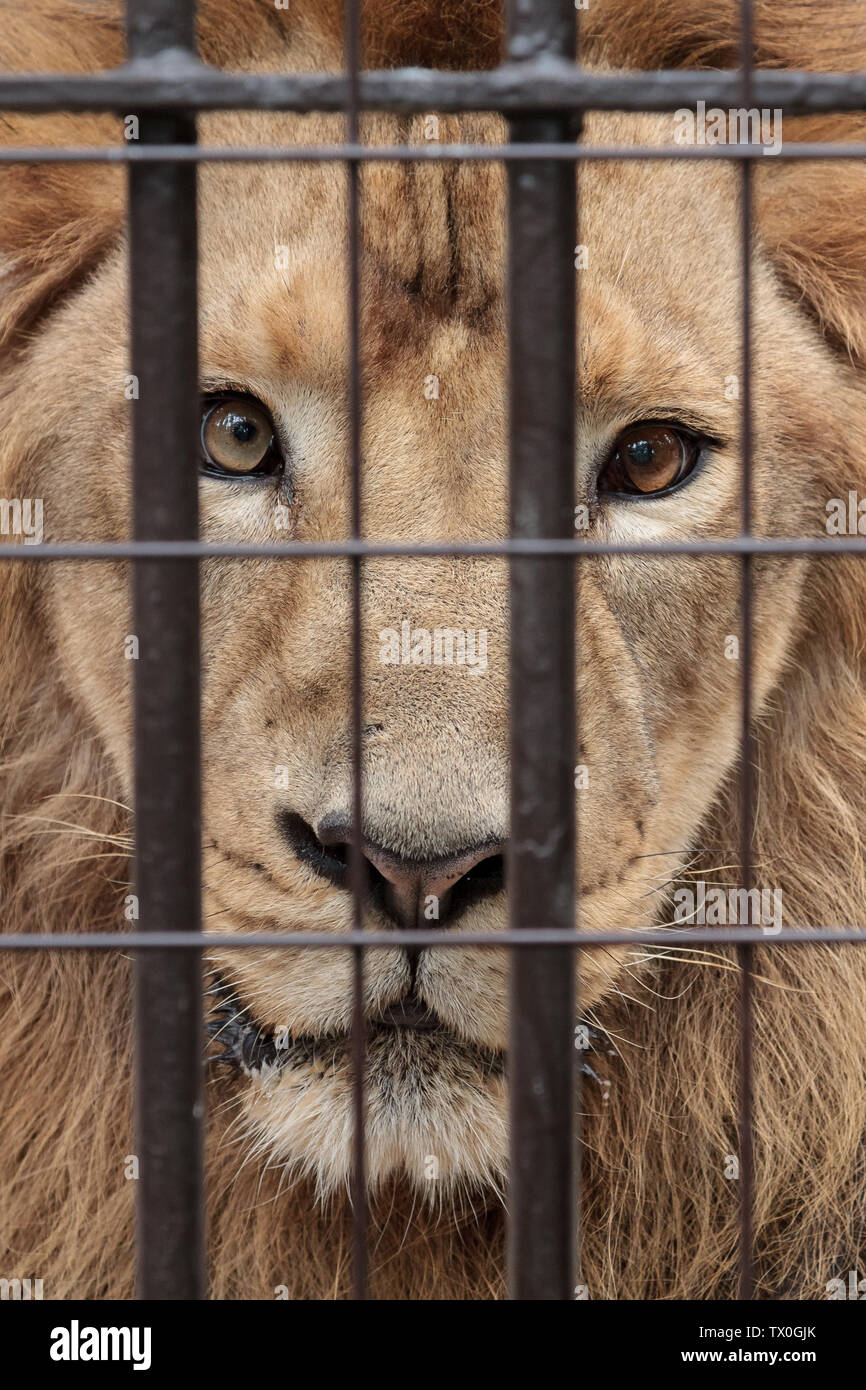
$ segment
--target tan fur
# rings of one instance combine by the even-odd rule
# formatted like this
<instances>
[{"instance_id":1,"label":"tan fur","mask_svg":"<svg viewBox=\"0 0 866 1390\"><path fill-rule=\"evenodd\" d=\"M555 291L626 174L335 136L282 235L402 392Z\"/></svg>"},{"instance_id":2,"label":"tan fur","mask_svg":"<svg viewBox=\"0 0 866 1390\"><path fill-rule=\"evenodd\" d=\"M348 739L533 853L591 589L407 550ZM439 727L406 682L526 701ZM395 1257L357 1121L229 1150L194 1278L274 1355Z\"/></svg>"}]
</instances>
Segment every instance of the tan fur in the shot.
<instances>
[{"instance_id":1,"label":"tan fur","mask_svg":"<svg viewBox=\"0 0 866 1390\"><path fill-rule=\"evenodd\" d=\"M580 175L580 229L591 256L581 280L578 489L600 537L722 536L739 527L739 406L724 385L740 368L737 173L721 165L588 165ZM591 785L579 801L582 925L637 927L671 919L670 881L736 876L739 669L723 652L738 623L739 566L727 560L584 561L580 589L580 733ZM362 172L365 534L402 539L502 536L506 525L504 182L495 167L370 167ZM611 1092L584 1084L584 1234L580 1275L593 1297L706 1298L735 1292L737 1189L724 1170L737 1145L737 974L730 950L583 952L580 1003L617 1049L594 1059ZM349 899L295 860L274 826L281 807L311 821L348 804L348 573L339 563L251 564L212 563L203 569L206 926L213 931L268 927L345 930ZM122 567L20 565L0 569L4 931L118 928L129 877L130 734L127 589ZM45 497L46 539L121 538L129 532L128 433L123 180L118 170L1 168L0 183L1 495ZM44 1278L46 1297L129 1297L133 1290L128 961L38 955L0 960L3 1274ZM291 441L290 534L310 539L347 534L345 177L337 167L209 167L201 171L202 376L240 383L267 403ZM415 858L503 834L507 823L506 586L500 562L395 561L364 565L365 812L379 839ZM496 952L440 952L423 956L418 986L452 1031L451 1040L414 1039L419 1061L373 1045L367 1081L375 1296L484 1299L501 1295L506 1092L476 1059L505 1046L507 961ZM827 499L866 489L865 173L857 166L789 166L768 158L756 169L755 340L755 530L765 534L821 534ZM862 661L866 593L861 562L780 561L754 565L758 791L754 854L761 882L783 890L787 925L865 922L866 884L861 847L866 749ZM866 955L829 946L758 951L755 1009L756 1254L762 1295L813 1298L862 1258L866 1100ZM208 1172L211 1291L214 1298L343 1297L349 1288L349 1104L345 1058L295 1066L275 1083L211 1073ZM583 18L583 57L600 65L727 65L736 60L735 5L603 0ZM265 1025L324 1035L347 1026L349 963L330 953L229 953L211 955ZM339 6L298 2L287 13L204 0L200 29L204 57L235 68L339 67ZM666 501L597 506L592 489L600 458L627 422L674 415L722 441L702 473ZM497 61L498 5L367 5L368 62L482 67ZM104 7L0 4L0 65L24 70L108 66L121 58L119 31ZM757 6L761 64L841 68L866 65L860 0L787 1ZM380 665L378 632L402 621L489 630L488 672ZM210 539L272 540L276 494L202 481L202 533ZM338 141L337 118L228 114L201 118L205 142ZM119 138L110 118L5 118L4 142L96 143ZM588 116L587 140L670 142L671 117ZM409 974L398 939L367 961L370 1014L401 996ZM860 119L785 120L785 139L864 138ZM502 121L443 116L440 137L500 141ZM423 140L422 119L365 118L369 141ZM503 925L506 905L498 898L475 907L460 924L483 932ZM274 243L290 247L289 271L274 267ZM440 377L440 400L424 399L427 374ZM440 1160L438 1183L424 1177L428 1154ZM287 768L288 791L274 791L276 766Z\"/></svg>"}]
</instances>

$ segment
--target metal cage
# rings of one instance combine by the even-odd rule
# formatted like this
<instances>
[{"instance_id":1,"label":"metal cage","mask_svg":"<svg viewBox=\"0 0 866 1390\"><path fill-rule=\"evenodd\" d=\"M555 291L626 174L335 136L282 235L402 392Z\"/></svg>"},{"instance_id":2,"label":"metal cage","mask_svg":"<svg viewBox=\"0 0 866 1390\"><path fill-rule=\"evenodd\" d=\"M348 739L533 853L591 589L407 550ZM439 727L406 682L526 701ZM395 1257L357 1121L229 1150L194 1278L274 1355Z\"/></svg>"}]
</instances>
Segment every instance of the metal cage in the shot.
<instances>
[{"instance_id":1,"label":"metal cage","mask_svg":"<svg viewBox=\"0 0 866 1390\"><path fill-rule=\"evenodd\" d=\"M160 412L134 411L134 539L128 543L50 544L3 548L3 561L132 560L135 630L142 646L134 680L136 887L143 917L135 932L2 936L1 950L121 950L135 954L137 1148L142 1160L138 1196L138 1297L168 1299L204 1298L202 948L348 948L354 958L354 1295L366 1297L362 980L365 948L393 945L393 935L362 930L360 596L365 556L497 555L509 560L511 616L512 855L509 868L510 928L493 934L415 929L401 933L402 945L443 949L507 947L512 951L510 1078L512 1149L509 1242L510 1295L520 1300L574 1297L578 1162L573 953L619 944L654 944L672 932L611 930L584 935L575 925L573 784L575 571L582 555L735 555L742 564L742 885L751 883L751 570L753 555L866 554L866 538L766 539L751 536L750 259L752 146L595 147L576 143L584 110L669 111L699 102L780 107L791 114L866 109L866 75L753 70L753 0L742 0L738 70L597 73L576 66L576 0L512 0L505 63L486 71L359 70L359 0L347 0L345 73L234 73L207 68L195 55L195 0L127 0L128 62L118 70L84 75L0 75L0 110L139 112L140 141L122 148L0 148L3 162L116 162L128 165L133 370ZM730 540L625 545L581 540L574 535L576 176L581 160L723 158L740 162L742 181L742 534ZM197 410L196 164L206 160L345 161L349 194L349 300L352 538L345 542L211 545L199 542L197 476L188 466ZM209 557L349 557L353 576L353 931L339 936L310 932L209 936L200 930L199 560ZM511 539L486 543L366 544L361 533L358 172L364 160L503 160L509 172ZM780 931L769 944L760 928L688 928L689 943L736 943L740 966L740 1296L752 1296L752 951L755 943L804 947L816 942L866 942L862 927L851 924ZM337 146L210 148L196 146L196 111L230 109L344 112L347 142ZM397 112L494 110L509 117L508 145L363 146L358 139L360 110ZM864 158L866 145L798 145L781 150L786 159ZM557 852L541 858L532 845L550 833Z\"/></svg>"}]
</instances>

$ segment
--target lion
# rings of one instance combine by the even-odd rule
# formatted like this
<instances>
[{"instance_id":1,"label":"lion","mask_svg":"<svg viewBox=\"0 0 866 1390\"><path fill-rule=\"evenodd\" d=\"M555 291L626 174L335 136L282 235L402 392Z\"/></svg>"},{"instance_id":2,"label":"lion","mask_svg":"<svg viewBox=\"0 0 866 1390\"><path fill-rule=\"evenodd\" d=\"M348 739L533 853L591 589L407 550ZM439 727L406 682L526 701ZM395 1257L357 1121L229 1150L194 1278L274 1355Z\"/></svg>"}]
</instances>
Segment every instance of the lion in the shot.
<instances>
[{"instance_id":1,"label":"lion","mask_svg":"<svg viewBox=\"0 0 866 1390\"><path fill-rule=\"evenodd\" d=\"M208 948L203 993L212 1032L207 1157L210 1297L340 1299L351 1293L350 952L220 950L221 932L349 929L350 779L349 562L337 559L203 563L203 881ZM370 1026L365 1089L372 1296L384 1299L502 1298L507 1178L507 953L494 949L406 951L399 930L423 921L487 934L506 925L508 820L507 569L501 557L367 559L362 573L364 844L371 882L363 920L395 943L366 953L364 1005ZM587 161L577 175L580 239L576 488L591 537L615 542L736 536L741 506L740 173L729 161ZM588 930L670 924L683 890L738 882L741 564L734 556L583 557L578 597L579 921ZM207 164L200 169L201 498L202 536L213 541L338 540L349 535L347 181L338 163ZM592 1299L729 1299L737 1291L739 980L734 949L701 947L682 936L653 948L581 951L577 1024L589 1041L582 1092L581 1284ZM497 163L366 164L360 172L363 534L398 541L497 539L507 535L505 175ZM1 565L3 931L119 930L131 881L131 615L127 565L62 562ZM123 173L114 166L1 166L2 497L42 500L45 540L125 540L130 528L130 402ZM130 1299L134 1293L130 961L117 952L9 952L3 956L0 1091L4 1273L41 1276L48 1298ZM857 162L754 161L753 531L764 536L824 536L832 500L866 495L866 173ZM786 927L866 922L862 832L866 807L866 579L858 557L769 556L753 562L755 879L783 903ZM775 945L754 953L754 1246L758 1296L811 1299L861 1260L866 1209L866 953L853 944ZM599 69L730 67L738 62L737 5L675 0L600 0L582 17L581 60ZM288 9L202 0L198 34L203 60L238 70L336 70L343 62L338 0L298 0ZM503 55L503 18L495 0L367 0L362 10L366 66L489 68ZM0 61L7 70L91 71L122 62L124 40L114 4L1 3ZM756 6L758 65L837 71L866 66L861 0L769 0ZM199 118L203 144L335 143L345 134L338 116L223 112ZM116 117L5 115L4 144L103 145L123 138ZM673 143L673 115L586 114L582 137L589 144ZM864 139L861 116L785 117L785 141ZM501 143L508 134L500 115L437 116L439 140ZM366 143L424 142L426 115L362 117Z\"/></svg>"}]
</instances>

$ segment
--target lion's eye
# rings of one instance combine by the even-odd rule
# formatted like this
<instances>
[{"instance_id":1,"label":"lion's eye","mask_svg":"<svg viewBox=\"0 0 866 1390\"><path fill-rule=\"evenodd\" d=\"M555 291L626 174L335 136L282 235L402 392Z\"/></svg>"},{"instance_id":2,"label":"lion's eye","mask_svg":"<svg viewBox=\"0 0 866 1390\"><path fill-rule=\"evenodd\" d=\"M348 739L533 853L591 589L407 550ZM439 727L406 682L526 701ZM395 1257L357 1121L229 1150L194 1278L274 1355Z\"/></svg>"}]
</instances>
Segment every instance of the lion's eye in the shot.
<instances>
[{"instance_id":1,"label":"lion's eye","mask_svg":"<svg viewBox=\"0 0 866 1390\"><path fill-rule=\"evenodd\" d=\"M206 400L203 406L201 436L203 470L211 475L235 477L257 477L274 474L282 468L283 460L275 427L266 408L253 399L239 396L223 396Z\"/></svg>"},{"instance_id":2,"label":"lion's eye","mask_svg":"<svg viewBox=\"0 0 866 1390\"><path fill-rule=\"evenodd\" d=\"M687 478L694 468L700 455L700 440L677 426L663 422L649 422L629 427L619 435L599 477L598 488L600 493L635 495L657 494L669 491Z\"/></svg>"}]
</instances>

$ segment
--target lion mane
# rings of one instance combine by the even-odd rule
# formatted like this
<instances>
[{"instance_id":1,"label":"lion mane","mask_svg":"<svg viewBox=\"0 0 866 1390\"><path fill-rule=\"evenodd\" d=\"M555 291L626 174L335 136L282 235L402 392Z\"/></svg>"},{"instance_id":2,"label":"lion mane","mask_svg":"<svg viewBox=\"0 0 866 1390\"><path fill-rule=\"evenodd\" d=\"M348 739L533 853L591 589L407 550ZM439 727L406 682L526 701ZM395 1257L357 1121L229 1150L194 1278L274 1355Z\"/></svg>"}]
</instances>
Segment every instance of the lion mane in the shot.
<instances>
[{"instance_id":1,"label":"lion mane","mask_svg":"<svg viewBox=\"0 0 866 1390\"><path fill-rule=\"evenodd\" d=\"M731 1298L736 1292L739 1185L725 1175L725 1156L738 1154L739 976L732 949L661 949L651 963L655 1008L627 1012L630 1052L609 1058L619 1104L585 1098L581 1278L593 1298ZM129 1299L134 1291L134 1183L124 1176L124 1156L132 1153L130 960L118 952L5 952L1 964L0 1092L4 1268L43 1276L47 1297ZM831 1278L859 1266L866 1223L866 950L830 944L776 947L770 942L755 951L754 1028L755 1253L760 1296L822 1297ZM0 667L3 931L39 932L116 930L130 879L130 825L108 756L56 672L51 625L31 564L0 566ZM866 817L866 572L859 558L810 560L801 628L787 671L757 729L754 859L783 890L790 922L821 926L866 923L866 878L860 836ZM304 1299L344 1298L350 1289L351 1211L343 1198L322 1207L304 1182L281 1191L281 1172L250 1160L232 1134L232 1110L215 1075L206 1153L211 1296L217 1299L267 1298L281 1285ZM830 342L860 365L866 358L866 173L861 164L764 161L757 171L757 229L779 273ZM39 315L90 271L122 231L122 177L115 168L6 165L0 173L0 345L16 365ZM414 1211L410 1195L394 1185L372 1205L371 1279L376 1298L476 1299L503 1296L504 1216L499 1200L445 1213ZM673 0L605 0L581 16L584 56L619 67L728 67L738 62L736 4ZM440 5L369 0L365 7L368 64L486 67L500 58L501 18L497 2L452 0ZM0 62L17 70L89 70L122 61L121 29L105 7L38 0L25 12L4 3ZM866 32L860 0L770 0L757 6L758 64L830 70L866 67ZM294 4L291 21L272 9L204 0L200 42L205 59L230 66L239 46L256 47L289 21L337 35L341 8L332 0ZM104 144L118 137L114 117L7 117L2 132L7 143ZM846 422L850 447L827 466L826 495L866 494L866 393L858 420ZM0 460L4 496L25 495L30 446L6 420ZM866 139L861 117L791 119L789 139ZM718 797L700 844L739 844L736 779ZM612 998L605 1021L614 1037L625 1027L628 1002Z\"/></svg>"}]
</instances>

